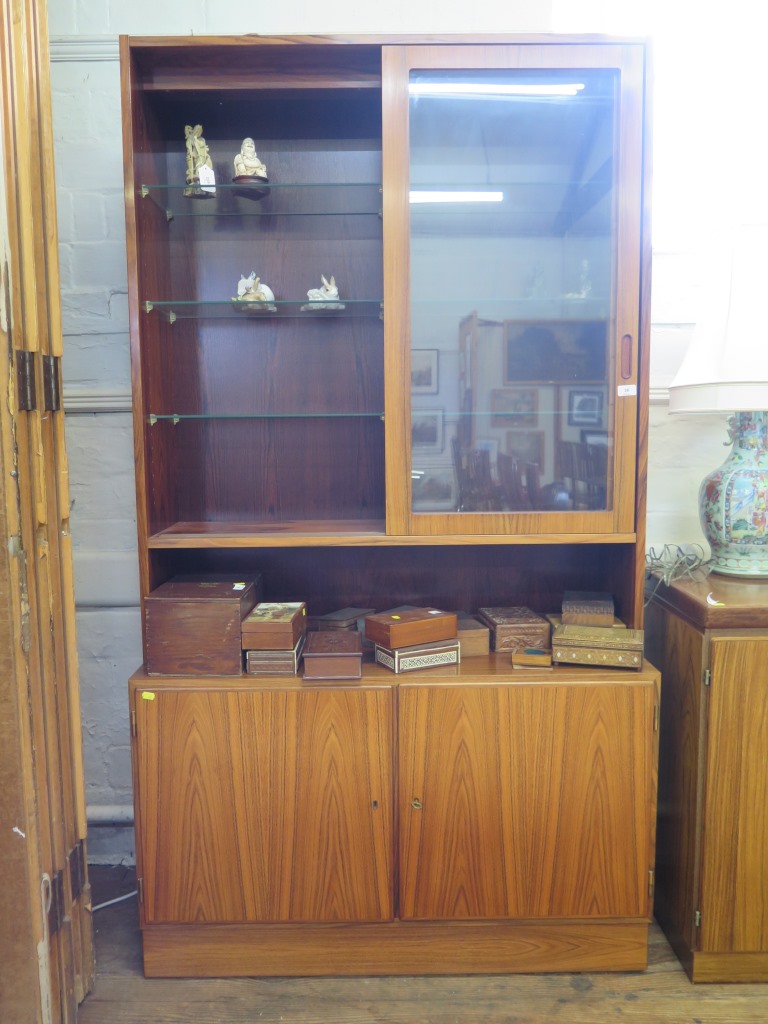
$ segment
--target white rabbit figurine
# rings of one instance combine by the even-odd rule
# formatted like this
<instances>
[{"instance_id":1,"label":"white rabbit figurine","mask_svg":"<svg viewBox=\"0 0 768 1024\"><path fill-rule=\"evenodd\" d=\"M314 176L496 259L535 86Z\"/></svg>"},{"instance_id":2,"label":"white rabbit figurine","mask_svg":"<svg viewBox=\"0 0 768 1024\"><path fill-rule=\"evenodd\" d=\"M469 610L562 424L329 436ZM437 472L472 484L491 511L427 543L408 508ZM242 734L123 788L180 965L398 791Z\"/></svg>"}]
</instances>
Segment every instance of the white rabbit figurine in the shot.
<instances>
[{"instance_id":1,"label":"white rabbit figurine","mask_svg":"<svg viewBox=\"0 0 768 1024\"><path fill-rule=\"evenodd\" d=\"M319 288L312 288L308 290L307 295L309 302L301 307L302 311L324 309L345 309L344 304L339 302L339 292L333 274L328 281L321 273L322 286Z\"/></svg>"},{"instance_id":2,"label":"white rabbit figurine","mask_svg":"<svg viewBox=\"0 0 768 1024\"><path fill-rule=\"evenodd\" d=\"M237 298L232 300L237 302L258 304L259 308L275 311L277 307L273 304L275 300L274 294L270 287L262 282L253 270L248 277L241 276L237 289Z\"/></svg>"}]
</instances>

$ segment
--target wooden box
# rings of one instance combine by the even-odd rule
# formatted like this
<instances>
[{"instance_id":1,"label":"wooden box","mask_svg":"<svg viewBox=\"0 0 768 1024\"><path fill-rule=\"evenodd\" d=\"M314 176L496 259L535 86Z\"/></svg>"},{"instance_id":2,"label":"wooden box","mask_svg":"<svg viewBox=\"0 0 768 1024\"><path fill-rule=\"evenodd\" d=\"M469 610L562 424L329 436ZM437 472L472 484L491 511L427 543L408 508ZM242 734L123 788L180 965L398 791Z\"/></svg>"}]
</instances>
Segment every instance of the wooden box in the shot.
<instances>
[{"instance_id":1,"label":"wooden box","mask_svg":"<svg viewBox=\"0 0 768 1024\"><path fill-rule=\"evenodd\" d=\"M547 613L546 617L550 624L553 630L558 627L564 625L561 613ZM614 629L626 629L626 623L616 617L614 617L611 623L605 623L606 626L610 625Z\"/></svg>"},{"instance_id":2,"label":"wooden box","mask_svg":"<svg viewBox=\"0 0 768 1024\"><path fill-rule=\"evenodd\" d=\"M245 652L246 663L246 672L251 675L263 676L276 675L297 676L306 634L303 633L292 650L250 650Z\"/></svg>"},{"instance_id":3,"label":"wooden box","mask_svg":"<svg viewBox=\"0 0 768 1024\"><path fill-rule=\"evenodd\" d=\"M213 574L198 576L176 576L147 595L144 604L144 613L147 657L146 670L150 675L241 675L243 670L240 641L242 620L256 604L261 594L261 576L247 578L228 574Z\"/></svg>"},{"instance_id":4,"label":"wooden box","mask_svg":"<svg viewBox=\"0 0 768 1024\"><path fill-rule=\"evenodd\" d=\"M490 649L490 628L475 617L464 613L459 613L457 622L461 653L463 657L487 655Z\"/></svg>"},{"instance_id":5,"label":"wooden box","mask_svg":"<svg viewBox=\"0 0 768 1024\"><path fill-rule=\"evenodd\" d=\"M300 636L306 632L306 604L302 602L260 602L242 622L241 645L244 650L292 650L296 645Z\"/></svg>"},{"instance_id":6,"label":"wooden box","mask_svg":"<svg viewBox=\"0 0 768 1024\"><path fill-rule=\"evenodd\" d=\"M366 608L346 607L324 615L308 617L308 628L321 631L332 630L359 630L366 615L374 614L375 608Z\"/></svg>"},{"instance_id":7,"label":"wooden box","mask_svg":"<svg viewBox=\"0 0 768 1024\"><path fill-rule=\"evenodd\" d=\"M495 651L511 651L519 647L536 648L546 648L550 646L550 626L547 619L526 607L487 607L478 609L479 617L488 624L491 630L492 646Z\"/></svg>"},{"instance_id":8,"label":"wooden box","mask_svg":"<svg viewBox=\"0 0 768 1024\"><path fill-rule=\"evenodd\" d=\"M639 669L643 667L643 654L644 634L642 630L566 625L562 625L554 630L552 640L553 663L559 664L596 665L600 666Z\"/></svg>"},{"instance_id":9,"label":"wooden box","mask_svg":"<svg viewBox=\"0 0 768 1024\"><path fill-rule=\"evenodd\" d=\"M612 595L607 593L572 591L566 591L563 596L562 605L562 624L567 625L577 625L601 627L609 627L613 625L614 619L614 601Z\"/></svg>"},{"instance_id":10,"label":"wooden box","mask_svg":"<svg viewBox=\"0 0 768 1024\"><path fill-rule=\"evenodd\" d=\"M303 678L308 681L358 679L362 678L362 638L360 633L355 630L328 630L308 633L304 651Z\"/></svg>"},{"instance_id":11,"label":"wooden box","mask_svg":"<svg viewBox=\"0 0 768 1024\"><path fill-rule=\"evenodd\" d=\"M375 661L396 673L446 666L458 666L461 659L460 641L456 638L436 642L398 648L389 648L376 644L375 649Z\"/></svg>"},{"instance_id":12,"label":"wooden box","mask_svg":"<svg viewBox=\"0 0 768 1024\"><path fill-rule=\"evenodd\" d=\"M368 640L385 648L391 649L457 638L457 614L432 608L418 607L397 609L365 617L365 635Z\"/></svg>"}]
</instances>

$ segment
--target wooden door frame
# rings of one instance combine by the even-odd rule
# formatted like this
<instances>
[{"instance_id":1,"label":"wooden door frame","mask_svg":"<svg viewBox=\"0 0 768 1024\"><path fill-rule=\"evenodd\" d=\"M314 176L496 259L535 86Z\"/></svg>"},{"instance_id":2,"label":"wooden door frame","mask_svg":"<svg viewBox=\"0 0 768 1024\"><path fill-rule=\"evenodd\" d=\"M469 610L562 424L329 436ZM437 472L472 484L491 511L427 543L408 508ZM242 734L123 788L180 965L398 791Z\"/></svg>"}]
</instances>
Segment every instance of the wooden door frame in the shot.
<instances>
[{"instance_id":1,"label":"wooden door frame","mask_svg":"<svg viewBox=\"0 0 768 1024\"><path fill-rule=\"evenodd\" d=\"M49 74L46 0L1 0L0 19L0 379L3 395L0 405L0 859L5 873L0 893L0 1019L20 1024L75 1024L78 1005L93 985L93 948L85 849L86 828L67 469L61 401L61 323Z\"/></svg>"}]
</instances>

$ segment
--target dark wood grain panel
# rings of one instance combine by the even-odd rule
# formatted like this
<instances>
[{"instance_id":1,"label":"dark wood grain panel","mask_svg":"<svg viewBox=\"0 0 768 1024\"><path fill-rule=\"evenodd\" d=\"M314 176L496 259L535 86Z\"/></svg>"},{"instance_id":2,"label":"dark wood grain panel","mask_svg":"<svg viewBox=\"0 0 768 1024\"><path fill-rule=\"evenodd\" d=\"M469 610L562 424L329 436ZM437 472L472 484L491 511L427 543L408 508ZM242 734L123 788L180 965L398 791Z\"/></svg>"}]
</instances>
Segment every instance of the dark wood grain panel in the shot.
<instances>
[{"instance_id":1,"label":"dark wood grain panel","mask_svg":"<svg viewBox=\"0 0 768 1024\"><path fill-rule=\"evenodd\" d=\"M655 600L647 609L646 654L661 670L663 683L660 723L659 778L655 913L670 935L689 949L695 946L694 912L697 900L699 843L698 838L700 777L703 769L701 754L702 747L703 679L704 638L702 633L682 619L668 614Z\"/></svg>"},{"instance_id":2,"label":"dark wood grain panel","mask_svg":"<svg viewBox=\"0 0 768 1024\"><path fill-rule=\"evenodd\" d=\"M540 613L560 611L564 589L616 592L620 587L621 560L610 546L478 545L345 546L341 535L334 546L324 547L247 548L158 551L171 574L191 571L232 572L261 571L264 575L266 600L306 600L310 614L321 614L346 606L371 607L381 611L402 604L427 605L454 611L473 611L482 606L525 605ZM617 613L623 617L625 608L617 603Z\"/></svg>"}]
</instances>

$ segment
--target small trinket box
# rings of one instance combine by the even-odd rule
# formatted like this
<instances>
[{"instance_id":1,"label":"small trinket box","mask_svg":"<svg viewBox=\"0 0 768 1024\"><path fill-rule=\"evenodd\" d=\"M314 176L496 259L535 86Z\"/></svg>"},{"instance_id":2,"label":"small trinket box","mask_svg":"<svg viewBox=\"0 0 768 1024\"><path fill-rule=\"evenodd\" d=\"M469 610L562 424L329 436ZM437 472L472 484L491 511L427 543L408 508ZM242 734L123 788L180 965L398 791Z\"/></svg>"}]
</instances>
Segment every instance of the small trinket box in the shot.
<instances>
[{"instance_id":1,"label":"small trinket box","mask_svg":"<svg viewBox=\"0 0 768 1024\"><path fill-rule=\"evenodd\" d=\"M308 634L304 651L303 676L306 681L357 679L362 678L362 638L360 633L355 630L343 630L314 631Z\"/></svg>"},{"instance_id":2,"label":"small trinket box","mask_svg":"<svg viewBox=\"0 0 768 1024\"><path fill-rule=\"evenodd\" d=\"M526 607L487 607L478 609L478 616L490 626L493 649L498 652L511 651L519 647L546 648L550 647L550 626L547 619Z\"/></svg>"},{"instance_id":3,"label":"small trinket box","mask_svg":"<svg viewBox=\"0 0 768 1024\"><path fill-rule=\"evenodd\" d=\"M391 649L377 644L375 648L375 661L396 673L427 669L445 666L458 666L461 659L459 639L453 639L430 643Z\"/></svg>"},{"instance_id":4,"label":"small trinket box","mask_svg":"<svg viewBox=\"0 0 768 1024\"><path fill-rule=\"evenodd\" d=\"M366 616L365 621L365 633L367 640L389 649L457 638L457 617L456 613L425 607L407 607Z\"/></svg>"},{"instance_id":5,"label":"small trinket box","mask_svg":"<svg viewBox=\"0 0 768 1024\"><path fill-rule=\"evenodd\" d=\"M282 603L260 602L242 621L241 642L243 650L293 650L300 636L306 631L306 602L294 602Z\"/></svg>"},{"instance_id":6,"label":"small trinket box","mask_svg":"<svg viewBox=\"0 0 768 1024\"><path fill-rule=\"evenodd\" d=\"M554 630L552 641L553 661L557 664L587 665L638 669L642 668L644 635L643 630L623 629L616 629L612 627L597 627L562 625Z\"/></svg>"}]
</instances>

